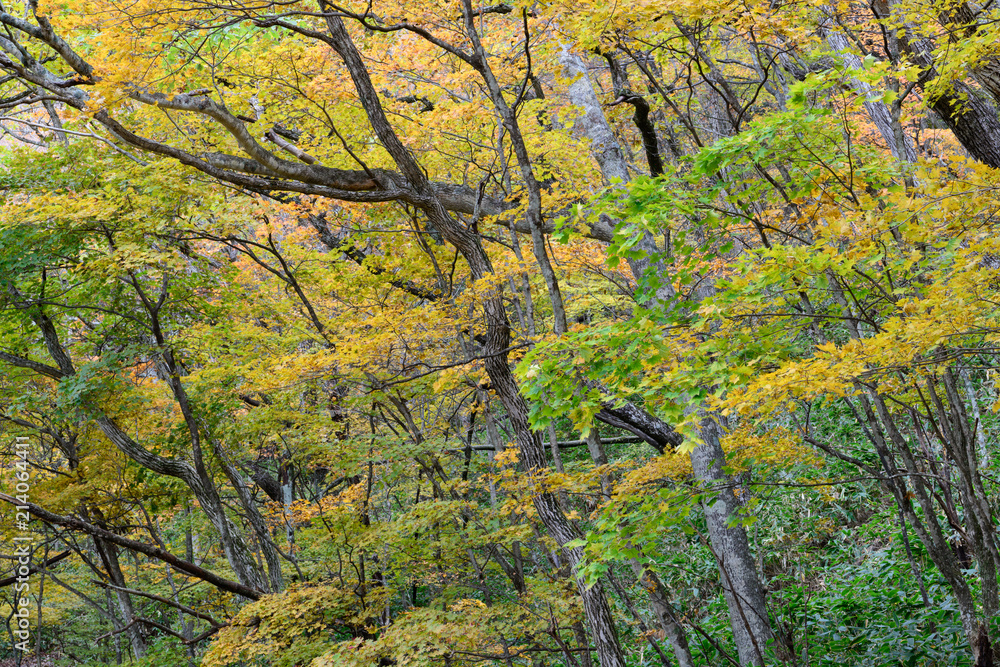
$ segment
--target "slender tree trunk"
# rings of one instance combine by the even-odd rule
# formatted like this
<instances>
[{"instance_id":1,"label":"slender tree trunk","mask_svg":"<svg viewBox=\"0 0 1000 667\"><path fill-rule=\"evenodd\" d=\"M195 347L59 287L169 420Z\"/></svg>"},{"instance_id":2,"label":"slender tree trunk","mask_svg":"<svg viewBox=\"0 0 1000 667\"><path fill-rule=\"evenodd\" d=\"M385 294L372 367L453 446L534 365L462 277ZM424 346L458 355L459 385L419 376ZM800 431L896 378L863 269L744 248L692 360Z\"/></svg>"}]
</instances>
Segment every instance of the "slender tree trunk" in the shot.
<instances>
[{"instance_id":1,"label":"slender tree trunk","mask_svg":"<svg viewBox=\"0 0 1000 667\"><path fill-rule=\"evenodd\" d=\"M271 537L265 521L257 504L253 499L244 477L232 462L223 448L223 444L213 437L209 439L227 477L235 490L248 520L255 533L267 566L269 588L260 588L274 592L283 591L284 585L280 556L278 550ZM258 564L255 569L259 574L261 568ZM286 488L282 486L283 493ZM249 546L245 547L249 552ZM234 551L239 548L235 546Z\"/></svg>"},{"instance_id":2,"label":"slender tree trunk","mask_svg":"<svg viewBox=\"0 0 1000 667\"><path fill-rule=\"evenodd\" d=\"M581 115L574 125L574 132L590 141L592 152L606 181L621 189L630 179L629 170L619 143L605 116L582 58L572 53L564 47L560 55L560 60L566 76L573 80L566 93L571 103L580 109ZM668 304L674 297L673 286L667 276L671 275L663 261L664 252L650 232L643 230L633 249L643 253L629 253L627 260L634 277L639 281L645 276L659 276L664 278L658 281L652 294L639 302L646 307L651 307L659 303ZM609 225L614 226L617 222L609 220Z\"/></svg>"},{"instance_id":3,"label":"slender tree trunk","mask_svg":"<svg viewBox=\"0 0 1000 667\"><path fill-rule=\"evenodd\" d=\"M146 644L141 624L137 623L133 603L129 593L120 589L127 588L124 574L120 566L118 547L96 536L93 539L95 548L108 576L113 588L113 594L134 655L135 659L142 659L146 653ZM103 528L107 528L104 522L104 518L98 509L94 508L92 512L96 520L96 524ZM92 522L88 512L84 509L80 510L87 522Z\"/></svg>"},{"instance_id":4,"label":"slender tree trunk","mask_svg":"<svg viewBox=\"0 0 1000 667\"><path fill-rule=\"evenodd\" d=\"M761 664L763 651L773 640L763 592L743 525L728 525L740 505L731 490L732 480L722 472L725 460L719 439L720 434L717 421L707 413L702 420L702 437L705 443L690 454L695 474L699 481L710 486L724 485L723 497L706 506L710 539L719 561L720 573L741 662L745 664ZM600 153L595 156L609 181L627 172L620 149L614 150L617 143L580 61L563 56L561 60L565 71L577 77L569 93L572 102L585 110L585 122L579 129L592 135L592 144L602 147ZM661 276L669 276L670 272L662 259L662 252L651 235L645 232L635 248L647 250L645 257L629 258L630 267L637 279L649 272ZM674 298L674 291L669 278L660 278L654 295L644 305L666 302ZM727 116L720 107L713 132L721 135L729 133ZM720 96L710 92L719 106L724 103Z\"/></svg>"},{"instance_id":5,"label":"slender tree trunk","mask_svg":"<svg viewBox=\"0 0 1000 667\"><path fill-rule=\"evenodd\" d=\"M516 157L528 196L525 217L532 241L532 248L537 264L546 284L553 312L553 329L556 334L565 333L568 329L563 299L558 280L546 250L542 227L542 214L541 187L535 176L531 161L515 111L507 102L490 65L488 55L481 43L475 26L473 9L469 0L464 0L463 5L466 33L473 45L474 52L469 62L480 74L487 88L501 124L509 135L511 147Z\"/></svg>"},{"instance_id":6,"label":"slender tree trunk","mask_svg":"<svg viewBox=\"0 0 1000 667\"><path fill-rule=\"evenodd\" d=\"M187 425L192 443L193 466L185 461L163 457L149 451L133 439L97 406L85 405L104 434L122 453L140 465L157 473L180 479L192 490L206 514L217 529L228 561L242 584L258 591L267 590L267 583L240 533L226 514L211 476L205 468L200 449L200 433L171 352L159 327L157 307L153 306L134 278L133 285L149 312L156 342L162 351L157 370L170 386ZM57 365L60 379L77 374L70 356L60 341L58 331L52 321L41 307L35 304L32 320L40 331L50 356ZM13 284L8 282L5 287L12 298L24 300ZM163 284L164 295L167 286Z\"/></svg>"},{"instance_id":7,"label":"slender tree trunk","mask_svg":"<svg viewBox=\"0 0 1000 667\"><path fill-rule=\"evenodd\" d=\"M630 562L631 569L639 582L646 590L649 596L652 609L661 628L670 642L675 657L680 667L693 667L694 663L690 651L685 630L676 620L668 592L657 575L643 566L639 560L632 558Z\"/></svg>"},{"instance_id":8,"label":"slender tree trunk","mask_svg":"<svg viewBox=\"0 0 1000 667\"><path fill-rule=\"evenodd\" d=\"M362 104L379 139L418 195L415 202L428 217L430 224L461 253L470 268L473 279L479 280L494 273L477 231L460 224L446 212L422 169L402 143L389 123L362 59L339 17L328 12L326 19L331 45L343 60L349 71ZM534 475L547 468L547 458L540 438L531 428L527 418L528 410L511 370L507 352L510 346L510 329L498 285L495 292L485 295L483 306L486 325L484 350L485 366L493 390L504 405L521 454L521 461L527 475ZM606 595L601 584L590 587L575 573L583 554L579 547L567 548L568 543L580 537L580 533L562 512L554 494L540 491L532 501L543 524L570 560L601 667L626 667ZM466 1L465 10L467 17L471 17L471 9ZM320 7L325 11L330 8L321 1Z\"/></svg>"},{"instance_id":9,"label":"slender tree trunk","mask_svg":"<svg viewBox=\"0 0 1000 667\"><path fill-rule=\"evenodd\" d=\"M974 595L949 544L947 534L938 518L938 510L933 501L933 489L928 488L929 481L919 467L906 439L897 426L896 422L881 396L869 388L866 393L859 396L863 414L855 414L859 421L868 426L866 434L871 440L886 476L884 483L893 495L899 508L948 584L959 608L960 620L974 654L977 655L981 621L977 613ZM912 483L912 488L904 482L889 446L893 444ZM918 515L911 501L915 498L923 513Z\"/></svg>"},{"instance_id":10,"label":"slender tree trunk","mask_svg":"<svg viewBox=\"0 0 1000 667\"><path fill-rule=\"evenodd\" d=\"M585 439L588 447L588 451L594 464L598 466L606 466L608 463L607 455L596 425L592 426ZM600 480L601 486L601 495L606 500L611 497L611 480L607 473L603 473Z\"/></svg>"},{"instance_id":11,"label":"slender tree trunk","mask_svg":"<svg viewBox=\"0 0 1000 667\"><path fill-rule=\"evenodd\" d=\"M881 91L874 91L871 85L852 76L849 80L852 88L863 98L866 111L895 157L909 163L916 162L916 151L912 141L903 132L899 123L898 114L894 115L887 105L882 100ZM840 55L848 69L852 71L860 71L863 67L861 58L854 53L846 36L838 30L831 28L826 30L826 40L830 47Z\"/></svg>"},{"instance_id":12,"label":"slender tree trunk","mask_svg":"<svg viewBox=\"0 0 1000 667\"><path fill-rule=\"evenodd\" d=\"M741 664L748 665L763 665L763 654L774 638L767 613L764 592L759 579L745 529L736 520L740 505L737 494L740 490L723 470L725 458L720 442L721 430L714 416L702 414L700 434L703 441L690 455L696 478L710 488L718 489L717 497L704 503L710 542L720 570L721 582L730 613L730 621Z\"/></svg>"}]
</instances>

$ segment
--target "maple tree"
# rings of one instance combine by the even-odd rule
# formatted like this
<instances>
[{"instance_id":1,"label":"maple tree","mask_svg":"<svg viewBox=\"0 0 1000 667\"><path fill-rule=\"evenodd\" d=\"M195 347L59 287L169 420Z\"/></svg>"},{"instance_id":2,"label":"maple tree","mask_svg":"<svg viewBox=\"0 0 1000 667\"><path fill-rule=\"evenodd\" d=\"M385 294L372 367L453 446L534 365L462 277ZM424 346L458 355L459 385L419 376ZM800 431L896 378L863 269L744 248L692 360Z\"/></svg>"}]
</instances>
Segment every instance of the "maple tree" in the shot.
<instances>
[{"instance_id":1,"label":"maple tree","mask_svg":"<svg viewBox=\"0 0 1000 667\"><path fill-rule=\"evenodd\" d=\"M5 514L20 503L35 517L36 636L71 662L226 665L515 664L620 667L644 664L992 664L999 606L994 467L997 246L994 218L1000 153L995 8L960 2L724 3L665 0L631 3L320 2L31 0L0 6L0 92L4 201L0 214L0 415L7 433L32 437L32 500L17 499L9 477L0 482ZM861 601L872 582L892 582L886 596ZM852 552L851 530L879 557Z\"/></svg>"}]
</instances>

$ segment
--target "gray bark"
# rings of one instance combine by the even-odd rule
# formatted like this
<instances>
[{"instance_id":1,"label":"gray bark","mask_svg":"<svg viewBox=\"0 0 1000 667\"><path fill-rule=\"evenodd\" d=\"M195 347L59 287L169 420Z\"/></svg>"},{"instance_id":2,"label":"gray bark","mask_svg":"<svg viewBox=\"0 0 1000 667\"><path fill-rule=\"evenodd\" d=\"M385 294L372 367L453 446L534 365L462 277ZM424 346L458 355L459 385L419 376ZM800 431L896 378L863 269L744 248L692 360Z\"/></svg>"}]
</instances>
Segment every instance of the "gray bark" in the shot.
<instances>
[{"instance_id":1,"label":"gray bark","mask_svg":"<svg viewBox=\"0 0 1000 667\"><path fill-rule=\"evenodd\" d=\"M0 493L0 501L13 505L26 505L30 514L47 523L78 531L101 539L105 541L165 562L184 573L207 582L222 590L254 600L260 599L262 592L249 588L240 583L222 577L191 562L182 560L161 548L130 539L71 516L58 515L30 502L24 503L9 495Z\"/></svg>"},{"instance_id":2,"label":"gray bark","mask_svg":"<svg viewBox=\"0 0 1000 667\"><path fill-rule=\"evenodd\" d=\"M135 658L140 659L146 655L146 643L142 631L142 626L136 622L136 616L130 594L126 591L121 589L125 588L125 578L120 566L117 546L94 536L94 542L95 548L105 568L107 575L114 587L114 597Z\"/></svg>"},{"instance_id":3,"label":"gray bark","mask_svg":"<svg viewBox=\"0 0 1000 667\"><path fill-rule=\"evenodd\" d=\"M605 466L609 463L604 446L595 424L590 430L585 440L591 459L596 466ZM611 481L608 475L605 473L601 475L601 494L606 499L611 498Z\"/></svg>"},{"instance_id":4,"label":"gray bark","mask_svg":"<svg viewBox=\"0 0 1000 667\"><path fill-rule=\"evenodd\" d=\"M183 461L162 457L151 453L132 439L107 416L99 412L94 419L106 436L118 449L141 465L157 473L181 479L192 491L198 499L202 509L218 532L227 560L241 583L249 588L259 591L268 591L268 585L239 530L227 516L211 480L198 474L191 465Z\"/></svg>"},{"instance_id":5,"label":"gray bark","mask_svg":"<svg viewBox=\"0 0 1000 667\"><path fill-rule=\"evenodd\" d=\"M720 572L741 664L761 664L763 650L772 642L773 634L769 624L763 592L745 531L741 525L729 526L729 519L736 513L738 503L730 490L729 495L705 506L708 521L709 537L719 562ZM627 172L621 152L607 122L591 85L581 85L586 79L586 70L580 65L571 70L572 60L562 59L564 68L578 77L569 93L573 103L585 109L585 123L573 126L580 131L594 132L593 144L603 149L595 156L608 179ZM691 459L696 477L703 483L731 488L732 480L722 473L725 458L719 440L719 426L710 414L703 418L701 435L705 443L692 452ZM643 434L655 434L660 450L680 444L680 437L673 429L630 404L619 407L608 406L602 420L617 426L639 423ZM660 276L670 276L669 270L658 258L662 256L652 236L646 233L636 247L650 250L645 258L628 261L637 279L648 271ZM663 279L654 298L663 302L675 297L669 279ZM728 134L727 117L721 110L712 134ZM709 95L720 105L725 103L710 90Z\"/></svg>"},{"instance_id":6,"label":"gray bark","mask_svg":"<svg viewBox=\"0 0 1000 667\"><path fill-rule=\"evenodd\" d=\"M559 57L566 76L573 80L566 92L570 102L580 110L581 115L574 124L574 132L589 139L592 153L598 164L606 181L622 188L630 179L629 169L618 141L609 125L582 59L564 47ZM645 252L644 256L627 260L634 277L638 280L647 275L665 276L670 275L662 259L664 253L651 233L644 230L634 248ZM673 285L668 280L660 280L652 299L641 304L648 307L658 303L668 304L674 297ZM609 218L601 225L613 229L616 223Z\"/></svg>"},{"instance_id":7,"label":"gray bark","mask_svg":"<svg viewBox=\"0 0 1000 667\"><path fill-rule=\"evenodd\" d=\"M863 98L866 111L895 157L906 162L915 162L917 157L913 142L903 132L899 122L898 111L895 115L881 99L881 93L873 89L871 85L852 76L849 81L852 88ZM863 70L862 59L853 52L851 44L843 33L834 29L828 29L826 33L826 40L832 49L838 53L849 70L858 71Z\"/></svg>"},{"instance_id":8,"label":"gray bark","mask_svg":"<svg viewBox=\"0 0 1000 667\"><path fill-rule=\"evenodd\" d=\"M693 667L694 663L690 651L685 630L676 619L668 593L662 582L656 574L643 566L639 559L630 559L630 566L637 579L648 592L652 609L661 628L670 642L673 653L680 667Z\"/></svg>"},{"instance_id":9,"label":"gray bark","mask_svg":"<svg viewBox=\"0 0 1000 667\"><path fill-rule=\"evenodd\" d=\"M963 369L960 374L964 387L972 412L973 424L973 428L975 436L975 443L980 453L980 458L979 467L982 468L989 466L989 454L987 440L977 392L971 379L971 375L967 369Z\"/></svg>"},{"instance_id":10,"label":"gray bark","mask_svg":"<svg viewBox=\"0 0 1000 667\"><path fill-rule=\"evenodd\" d=\"M269 588L260 590L268 590L275 593L284 589L284 582L278 550L271 537L265 520L257 504L253 499L248 485L240 471L221 453L221 445L213 443L221 461L227 477L237 493L240 503L255 534L266 564L268 572ZM254 568L259 571L259 567Z\"/></svg>"},{"instance_id":11,"label":"gray bark","mask_svg":"<svg viewBox=\"0 0 1000 667\"><path fill-rule=\"evenodd\" d=\"M933 499L933 489L929 489L906 439L900 432L889 410L881 396L870 389L866 395L859 396L865 420L870 427L865 434L871 439L887 477L885 483L894 496L897 504L951 589L959 609L961 623L971 646L975 647L979 629L979 622L973 593L950 546L947 535L952 531L946 532L938 519L939 513ZM912 482L912 490L904 481L889 447L890 443L894 445ZM912 501L914 497L922 509L922 516L917 514Z\"/></svg>"},{"instance_id":12,"label":"gray bark","mask_svg":"<svg viewBox=\"0 0 1000 667\"><path fill-rule=\"evenodd\" d=\"M136 442L96 405L86 405L94 420L108 439L123 453L137 463L159 474L178 478L188 486L199 500L203 510L219 532L227 559L243 585L259 591L267 590L266 582L239 531L226 514L213 482L202 462L199 444L199 433L182 384L175 368L172 355L160 332L155 310L150 309L153 328L159 346L164 350L162 364L158 364L158 371L171 388L189 428L192 440L192 452L195 462L194 467L185 461L163 457L149 451ZM38 327L50 356L59 368L53 368L8 353L1 358L11 364L30 369L54 379L61 379L75 375L76 370L69 354L63 346L56 326L41 307L31 309L33 323ZM9 295L18 301L27 303L12 282L5 281L5 288ZM141 289L136 285L137 291L146 306L150 305Z\"/></svg>"},{"instance_id":13,"label":"gray bark","mask_svg":"<svg viewBox=\"0 0 1000 667\"><path fill-rule=\"evenodd\" d=\"M1000 114L997 107L991 101L960 81L953 82L948 91L929 100L931 107L952 131L963 146L975 159L991 167L1000 168ZM922 69L919 85L923 90L940 75L935 65L934 46L930 40L918 37L919 33L897 15L897 0L877 0L871 5L879 18L888 20L887 32L891 37L889 46L893 49L898 41L899 51Z\"/></svg>"},{"instance_id":14,"label":"gray bark","mask_svg":"<svg viewBox=\"0 0 1000 667\"><path fill-rule=\"evenodd\" d=\"M763 665L763 653L774 639L767 614L764 592L759 579L745 530L741 524L732 522L738 515L740 503L737 493L741 490L723 470L725 458L720 441L721 429L714 416L702 413L700 433L703 442L690 455L696 479L717 492L716 498L704 502L710 540L720 571L722 586L730 613L730 621L741 665Z\"/></svg>"},{"instance_id":15,"label":"gray bark","mask_svg":"<svg viewBox=\"0 0 1000 667\"><path fill-rule=\"evenodd\" d=\"M507 102L489 63L489 58L480 41L470 3L464 2L463 6L466 33L473 45L474 51L469 61L480 74L486 86L502 126L510 136L510 143L516 157L527 194L527 206L525 210L525 218L532 242L533 253L546 285L553 312L554 333L559 334L565 333L568 329L563 299L557 278L547 253L541 224L542 216L541 186L536 179L529 154L515 112Z\"/></svg>"},{"instance_id":16,"label":"gray bark","mask_svg":"<svg viewBox=\"0 0 1000 667\"><path fill-rule=\"evenodd\" d=\"M629 170L619 143L607 121L582 58L569 50L564 44L558 58L563 68L564 76L571 80L566 92L569 101L580 110L580 116L575 120L573 128L575 133L589 140L592 155L597 161L606 180L610 183L626 184L630 179Z\"/></svg>"}]
</instances>

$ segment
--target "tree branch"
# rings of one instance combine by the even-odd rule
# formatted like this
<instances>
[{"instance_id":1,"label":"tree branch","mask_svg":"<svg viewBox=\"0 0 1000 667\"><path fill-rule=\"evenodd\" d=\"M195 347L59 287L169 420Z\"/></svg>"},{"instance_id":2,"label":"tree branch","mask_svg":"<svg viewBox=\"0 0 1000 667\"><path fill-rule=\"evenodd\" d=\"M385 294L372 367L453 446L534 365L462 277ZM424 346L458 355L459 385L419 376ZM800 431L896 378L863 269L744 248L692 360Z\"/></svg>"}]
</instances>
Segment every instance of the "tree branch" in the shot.
<instances>
[{"instance_id":1,"label":"tree branch","mask_svg":"<svg viewBox=\"0 0 1000 667\"><path fill-rule=\"evenodd\" d=\"M181 559L163 549L130 539L73 517L56 514L30 502L22 502L11 496L0 493L0 500L14 506L27 507L29 513L47 523L83 532L119 546L148 556L167 563L183 573L209 583L222 590L254 600L259 600L264 593L239 583L225 578L195 564Z\"/></svg>"}]
</instances>

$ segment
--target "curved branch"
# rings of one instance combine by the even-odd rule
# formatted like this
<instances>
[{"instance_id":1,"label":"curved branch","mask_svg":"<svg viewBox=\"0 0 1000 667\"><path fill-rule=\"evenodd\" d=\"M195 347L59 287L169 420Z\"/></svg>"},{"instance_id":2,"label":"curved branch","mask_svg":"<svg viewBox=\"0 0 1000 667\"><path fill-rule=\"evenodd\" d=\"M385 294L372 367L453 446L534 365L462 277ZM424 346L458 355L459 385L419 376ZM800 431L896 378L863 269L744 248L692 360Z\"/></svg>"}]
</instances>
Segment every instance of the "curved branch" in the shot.
<instances>
[{"instance_id":1,"label":"curved branch","mask_svg":"<svg viewBox=\"0 0 1000 667\"><path fill-rule=\"evenodd\" d=\"M17 367L27 369L55 380L59 380L67 376L58 369L30 359L9 353L0 351L0 360Z\"/></svg>"},{"instance_id":2,"label":"curved branch","mask_svg":"<svg viewBox=\"0 0 1000 667\"><path fill-rule=\"evenodd\" d=\"M239 583L225 578L195 564L181 559L163 549L127 538L74 517L56 514L30 502L23 502L9 495L0 493L0 500L14 506L27 507L28 512L46 523L82 532L119 546L165 562L181 572L207 582L222 590L254 600L259 600L264 593Z\"/></svg>"}]
</instances>

